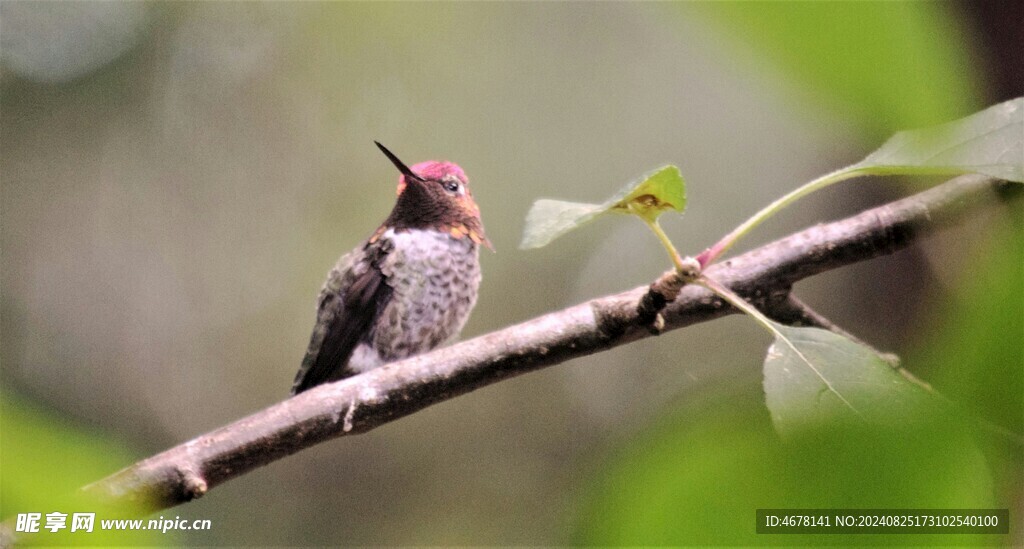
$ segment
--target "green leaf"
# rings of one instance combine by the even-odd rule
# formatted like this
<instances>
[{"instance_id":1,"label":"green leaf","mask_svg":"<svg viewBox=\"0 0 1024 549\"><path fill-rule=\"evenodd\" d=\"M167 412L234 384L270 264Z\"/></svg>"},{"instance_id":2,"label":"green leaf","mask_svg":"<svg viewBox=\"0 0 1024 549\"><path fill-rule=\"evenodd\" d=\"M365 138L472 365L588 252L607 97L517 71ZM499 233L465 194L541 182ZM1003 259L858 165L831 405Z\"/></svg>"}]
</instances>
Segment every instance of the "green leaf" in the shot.
<instances>
[{"instance_id":1,"label":"green leaf","mask_svg":"<svg viewBox=\"0 0 1024 549\"><path fill-rule=\"evenodd\" d=\"M536 201L527 215L524 233L520 248L527 249L545 246L556 238L606 213L626 213L636 215L651 223L666 210L684 211L686 205L685 184L677 166L669 165L656 170L627 185L603 204L580 203L546 199Z\"/></svg>"},{"instance_id":2,"label":"green leaf","mask_svg":"<svg viewBox=\"0 0 1024 549\"><path fill-rule=\"evenodd\" d=\"M812 193L847 179L862 175L913 175L977 173L1024 184L1024 97L992 106L985 110L955 121L933 127L897 133L878 149L860 162L810 181L776 200L755 214L698 257L702 264L710 264L751 230L789 205Z\"/></svg>"},{"instance_id":3,"label":"green leaf","mask_svg":"<svg viewBox=\"0 0 1024 549\"><path fill-rule=\"evenodd\" d=\"M1017 98L994 106L959 120L927 128L897 133L878 149L863 160L846 169L880 175L899 174L978 173L1010 181L1024 182L1024 98Z\"/></svg>"},{"instance_id":4,"label":"green leaf","mask_svg":"<svg viewBox=\"0 0 1024 549\"><path fill-rule=\"evenodd\" d=\"M766 402L777 430L784 435L835 424L896 426L912 423L924 413L931 415L936 404L935 397L903 376L871 349L827 330L805 327L793 327L772 323L776 331L776 340L769 349L764 364L764 386Z\"/></svg>"}]
</instances>

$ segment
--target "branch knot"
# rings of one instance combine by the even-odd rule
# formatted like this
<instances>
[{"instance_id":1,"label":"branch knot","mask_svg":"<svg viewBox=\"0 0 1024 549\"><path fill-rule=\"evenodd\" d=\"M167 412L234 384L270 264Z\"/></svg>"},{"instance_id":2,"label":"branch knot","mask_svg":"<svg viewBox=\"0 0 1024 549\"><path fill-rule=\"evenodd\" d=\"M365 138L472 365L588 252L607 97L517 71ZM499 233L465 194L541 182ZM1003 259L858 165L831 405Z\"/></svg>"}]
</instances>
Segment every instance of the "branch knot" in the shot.
<instances>
[{"instance_id":1,"label":"branch knot","mask_svg":"<svg viewBox=\"0 0 1024 549\"><path fill-rule=\"evenodd\" d=\"M637 307L637 320L640 325L646 327L654 335L660 334L664 328L664 319L660 314L667 304L674 301L687 282L683 274L676 270L671 270L665 272L649 286L648 290L640 300Z\"/></svg>"}]
</instances>

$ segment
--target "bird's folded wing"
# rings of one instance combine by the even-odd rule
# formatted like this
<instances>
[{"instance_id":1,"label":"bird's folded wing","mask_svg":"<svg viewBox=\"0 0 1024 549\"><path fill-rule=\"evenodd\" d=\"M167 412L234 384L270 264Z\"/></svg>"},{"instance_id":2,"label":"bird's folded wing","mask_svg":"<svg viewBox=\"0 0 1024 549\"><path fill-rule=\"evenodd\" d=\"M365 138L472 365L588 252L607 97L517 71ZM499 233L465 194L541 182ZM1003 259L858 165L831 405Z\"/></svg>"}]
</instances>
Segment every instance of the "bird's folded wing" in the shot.
<instances>
[{"instance_id":1,"label":"bird's folded wing","mask_svg":"<svg viewBox=\"0 0 1024 549\"><path fill-rule=\"evenodd\" d=\"M317 385L356 374L346 366L356 346L362 341L369 341L369 335L374 322L391 297L391 289L380 267L381 260L391 251L390 242L381 240L346 256L332 272L321 294L316 323L307 352L293 385L292 393L297 394Z\"/></svg>"}]
</instances>

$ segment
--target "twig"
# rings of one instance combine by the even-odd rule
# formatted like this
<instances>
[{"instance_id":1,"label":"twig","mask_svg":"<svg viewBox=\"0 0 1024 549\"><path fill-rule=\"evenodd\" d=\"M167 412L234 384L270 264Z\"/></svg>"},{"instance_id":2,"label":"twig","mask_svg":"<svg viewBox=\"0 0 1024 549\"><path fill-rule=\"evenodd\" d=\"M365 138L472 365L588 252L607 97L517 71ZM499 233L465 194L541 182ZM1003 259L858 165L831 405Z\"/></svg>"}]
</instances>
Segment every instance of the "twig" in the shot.
<instances>
[{"instance_id":1,"label":"twig","mask_svg":"<svg viewBox=\"0 0 1024 549\"><path fill-rule=\"evenodd\" d=\"M424 408L507 378L651 336L638 315L638 303L650 289L645 285L616 295L605 296L421 356L397 362L336 383L320 386L133 465L86 487L87 491L118 500L131 500L154 510L186 502L246 472L329 439L364 432ZM815 226L707 269L707 274L767 312L786 301L793 283L808 276L903 249L921 236L958 220L964 213L1008 197L996 191L1005 185L985 177L963 176L919 194L836 222ZM736 312L704 288L686 285L660 313L667 331Z\"/></svg>"},{"instance_id":2,"label":"twig","mask_svg":"<svg viewBox=\"0 0 1024 549\"><path fill-rule=\"evenodd\" d=\"M896 369L900 369L898 356L892 353L883 352L837 325L830 320L813 309L791 292L786 300L778 304L769 314L772 319L781 323L793 326L807 326L825 329L870 349ZM914 383L923 384L919 379Z\"/></svg>"}]
</instances>

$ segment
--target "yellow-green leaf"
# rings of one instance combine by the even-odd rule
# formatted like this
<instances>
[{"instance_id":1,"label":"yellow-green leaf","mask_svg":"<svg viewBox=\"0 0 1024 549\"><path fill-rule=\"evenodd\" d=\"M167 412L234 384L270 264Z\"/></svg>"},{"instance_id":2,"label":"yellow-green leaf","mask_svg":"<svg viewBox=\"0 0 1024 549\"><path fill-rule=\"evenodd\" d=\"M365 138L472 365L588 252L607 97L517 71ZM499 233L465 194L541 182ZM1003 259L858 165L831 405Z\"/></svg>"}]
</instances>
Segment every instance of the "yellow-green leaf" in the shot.
<instances>
[{"instance_id":1,"label":"yellow-green leaf","mask_svg":"<svg viewBox=\"0 0 1024 549\"><path fill-rule=\"evenodd\" d=\"M684 211L686 204L685 183L677 167L670 165L651 172L624 187L610 199L601 204L580 203L546 199L536 201L527 215L523 238L520 245L522 249L538 248L546 245L556 238L592 220L598 216L609 212L633 214L651 222L667 210Z\"/></svg>"},{"instance_id":2,"label":"yellow-green leaf","mask_svg":"<svg viewBox=\"0 0 1024 549\"><path fill-rule=\"evenodd\" d=\"M673 209L679 212L684 211L686 203L685 184L677 166L668 165L648 174L637 183L630 184L609 201L612 211L623 213L631 213L652 221L665 211Z\"/></svg>"}]
</instances>

